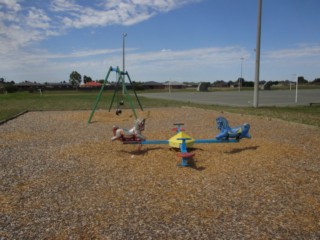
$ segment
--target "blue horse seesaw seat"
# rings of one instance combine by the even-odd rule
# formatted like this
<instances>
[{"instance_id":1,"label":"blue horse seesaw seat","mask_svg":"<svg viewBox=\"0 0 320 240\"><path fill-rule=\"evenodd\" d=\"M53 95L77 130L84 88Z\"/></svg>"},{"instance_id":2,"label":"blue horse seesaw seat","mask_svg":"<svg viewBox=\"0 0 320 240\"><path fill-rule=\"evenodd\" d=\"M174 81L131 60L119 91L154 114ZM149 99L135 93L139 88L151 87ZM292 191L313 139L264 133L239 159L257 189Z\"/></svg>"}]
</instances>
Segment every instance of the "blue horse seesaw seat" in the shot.
<instances>
[{"instance_id":1,"label":"blue horse seesaw seat","mask_svg":"<svg viewBox=\"0 0 320 240\"><path fill-rule=\"evenodd\" d=\"M249 134L250 126L248 123L243 124L243 125L232 128L230 127L228 122L226 118L222 117L219 117L216 119L217 127L220 131L220 133L216 135L216 139L219 140L227 140L231 138L238 140L242 139L243 138L251 138L251 135Z\"/></svg>"},{"instance_id":2,"label":"blue horse seesaw seat","mask_svg":"<svg viewBox=\"0 0 320 240\"><path fill-rule=\"evenodd\" d=\"M154 144L167 144L171 147L180 149L180 152L176 155L182 158L182 162L177 166L184 166L182 167L191 166L188 162L195 154L187 151L187 149L192 147L193 144L218 143L234 143L238 142L243 138L251 138L251 135L249 133L250 125L246 123L240 126L232 128L229 125L227 120L223 117L219 117L216 119L217 127L220 131L220 133L216 135L214 139L195 139L188 135L181 126L184 123L174 124L174 125L178 126L172 129L176 134L168 140L148 140L140 134L144 129L145 119L135 121L135 127L128 131L121 129L115 131L114 127L114 136L111 140L119 140L125 144L137 144L141 145ZM137 133L137 136L125 136L124 132L125 133Z\"/></svg>"}]
</instances>

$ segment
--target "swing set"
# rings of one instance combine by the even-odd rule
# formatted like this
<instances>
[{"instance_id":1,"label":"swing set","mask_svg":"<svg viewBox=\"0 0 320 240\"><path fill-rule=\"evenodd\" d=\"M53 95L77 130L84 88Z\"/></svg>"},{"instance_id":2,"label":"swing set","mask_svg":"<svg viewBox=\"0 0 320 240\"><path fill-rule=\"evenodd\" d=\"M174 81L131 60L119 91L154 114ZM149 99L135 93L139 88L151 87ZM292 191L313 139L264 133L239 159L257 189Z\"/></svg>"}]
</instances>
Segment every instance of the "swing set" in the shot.
<instances>
[{"instance_id":1,"label":"swing set","mask_svg":"<svg viewBox=\"0 0 320 240\"><path fill-rule=\"evenodd\" d=\"M124 103L123 96L125 95L129 103L135 117L136 120L138 117L133 104L127 88L125 84L125 76L127 76L130 84L141 110L143 111L143 108L137 95L135 89L128 72L126 71L127 72L120 71L119 67L113 68L111 65L103 83L100 90L98 95L97 95L95 103L94 103L92 111L90 115L87 123L89 124L91 121L97 107L100 100L108 79L111 72L116 72L116 79L117 79L112 99L109 108L109 112L110 112L114 102L114 101L116 97L117 104L116 115L121 115L122 111L120 106L125 104ZM123 95L121 100L119 102L119 93L118 95L119 86L122 86L123 90Z\"/></svg>"}]
</instances>

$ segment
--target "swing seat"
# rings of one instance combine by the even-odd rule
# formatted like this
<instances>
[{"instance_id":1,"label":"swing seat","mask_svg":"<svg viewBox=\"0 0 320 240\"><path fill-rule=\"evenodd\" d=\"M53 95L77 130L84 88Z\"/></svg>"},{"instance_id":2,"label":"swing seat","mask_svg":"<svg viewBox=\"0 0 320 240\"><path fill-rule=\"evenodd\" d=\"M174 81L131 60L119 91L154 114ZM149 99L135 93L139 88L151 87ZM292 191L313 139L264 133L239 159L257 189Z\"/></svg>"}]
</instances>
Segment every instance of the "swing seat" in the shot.
<instances>
[{"instance_id":1,"label":"swing seat","mask_svg":"<svg viewBox=\"0 0 320 240\"><path fill-rule=\"evenodd\" d=\"M118 108L116 111L116 115L118 115L119 116L122 112L122 110Z\"/></svg>"},{"instance_id":2,"label":"swing seat","mask_svg":"<svg viewBox=\"0 0 320 240\"><path fill-rule=\"evenodd\" d=\"M119 140L125 144L128 143L138 143L142 142L142 139L134 137L127 138L123 137L122 136Z\"/></svg>"},{"instance_id":3,"label":"swing seat","mask_svg":"<svg viewBox=\"0 0 320 240\"><path fill-rule=\"evenodd\" d=\"M124 140L125 141L121 140L119 140L123 142L121 143L126 144L139 144L143 141L141 140L133 140L128 139Z\"/></svg>"},{"instance_id":4,"label":"swing seat","mask_svg":"<svg viewBox=\"0 0 320 240\"><path fill-rule=\"evenodd\" d=\"M186 152L184 153L181 152L177 153L178 158L179 157L186 158L190 158L194 156L196 154L194 153Z\"/></svg>"},{"instance_id":5,"label":"swing seat","mask_svg":"<svg viewBox=\"0 0 320 240\"><path fill-rule=\"evenodd\" d=\"M134 136L130 137L126 137L122 135L119 137L114 136L112 139L114 140L118 140L125 144L129 144L138 143L142 142L142 139L139 138Z\"/></svg>"},{"instance_id":6,"label":"swing seat","mask_svg":"<svg viewBox=\"0 0 320 240\"><path fill-rule=\"evenodd\" d=\"M172 130L173 132L177 132L179 128L175 127L176 128L172 128ZM185 131L185 128L180 128L180 131Z\"/></svg>"}]
</instances>

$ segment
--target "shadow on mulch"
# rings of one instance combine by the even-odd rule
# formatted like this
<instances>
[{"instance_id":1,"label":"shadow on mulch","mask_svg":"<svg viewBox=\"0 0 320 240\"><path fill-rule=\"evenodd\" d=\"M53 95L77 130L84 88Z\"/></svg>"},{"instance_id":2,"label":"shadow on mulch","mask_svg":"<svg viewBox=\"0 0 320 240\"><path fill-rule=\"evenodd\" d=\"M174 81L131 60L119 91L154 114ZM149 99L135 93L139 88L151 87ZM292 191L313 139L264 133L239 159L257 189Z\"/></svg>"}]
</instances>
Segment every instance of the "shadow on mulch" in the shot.
<instances>
[{"instance_id":1,"label":"shadow on mulch","mask_svg":"<svg viewBox=\"0 0 320 240\"><path fill-rule=\"evenodd\" d=\"M141 155L143 155L149 151L157 150L162 149L164 148L160 147L152 147L150 148L149 146L149 148L138 150L138 149L130 151L122 150L120 151L122 152L130 154Z\"/></svg>"},{"instance_id":2,"label":"shadow on mulch","mask_svg":"<svg viewBox=\"0 0 320 240\"><path fill-rule=\"evenodd\" d=\"M188 159L188 164L191 166L188 166L188 167L198 171L202 171L206 169L203 167L197 167L196 162L193 157L192 157ZM188 148L188 152L192 152L196 150L199 150L199 149L200 148ZM180 152L180 149L172 148L170 148L170 150L176 152L176 153ZM202 149L200 149L202 151L204 150Z\"/></svg>"},{"instance_id":3,"label":"shadow on mulch","mask_svg":"<svg viewBox=\"0 0 320 240\"><path fill-rule=\"evenodd\" d=\"M121 152L128 153L128 154L143 155L147 153L148 151L152 151L156 150L163 149L163 147L151 147L139 150L138 149L131 151L121 150ZM188 164L191 164L188 167L198 171L202 171L206 169L203 167L197 167L196 162L193 158L189 158L191 159L188 159ZM170 147L169 151L179 152L179 149L171 148ZM192 151L196 149L195 148L191 148L187 150L190 150Z\"/></svg>"},{"instance_id":4,"label":"shadow on mulch","mask_svg":"<svg viewBox=\"0 0 320 240\"><path fill-rule=\"evenodd\" d=\"M260 147L258 146L249 146L251 147L237 148L233 149L229 151L224 152L224 153L229 154L234 154L239 153L245 151L252 150L256 150Z\"/></svg>"},{"instance_id":5,"label":"shadow on mulch","mask_svg":"<svg viewBox=\"0 0 320 240\"><path fill-rule=\"evenodd\" d=\"M196 162L193 158L190 158L188 161L189 165L190 163L190 168L195 169L193 170L201 171L205 170L205 167L197 167Z\"/></svg>"}]
</instances>

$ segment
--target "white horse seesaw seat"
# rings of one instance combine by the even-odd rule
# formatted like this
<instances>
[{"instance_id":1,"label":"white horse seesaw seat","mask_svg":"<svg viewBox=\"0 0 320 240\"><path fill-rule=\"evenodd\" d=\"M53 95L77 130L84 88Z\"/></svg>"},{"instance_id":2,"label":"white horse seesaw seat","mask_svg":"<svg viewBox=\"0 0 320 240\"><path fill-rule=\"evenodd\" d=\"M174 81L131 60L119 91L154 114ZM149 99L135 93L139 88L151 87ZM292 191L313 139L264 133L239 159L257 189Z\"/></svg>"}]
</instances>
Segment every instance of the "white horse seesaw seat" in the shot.
<instances>
[{"instance_id":1,"label":"white horse seesaw seat","mask_svg":"<svg viewBox=\"0 0 320 240\"><path fill-rule=\"evenodd\" d=\"M114 136L110 139L113 141L115 140L119 140L122 142L127 142L125 141L134 142L139 142L147 140L145 139L147 138L140 133L144 130L145 124L145 119L141 119L139 118L134 121L134 125L133 128L129 129L130 130L124 128L120 128L116 126L113 126L113 132Z\"/></svg>"}]
</instances>

